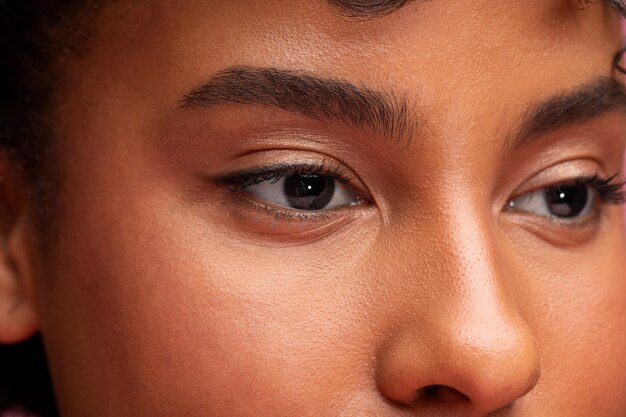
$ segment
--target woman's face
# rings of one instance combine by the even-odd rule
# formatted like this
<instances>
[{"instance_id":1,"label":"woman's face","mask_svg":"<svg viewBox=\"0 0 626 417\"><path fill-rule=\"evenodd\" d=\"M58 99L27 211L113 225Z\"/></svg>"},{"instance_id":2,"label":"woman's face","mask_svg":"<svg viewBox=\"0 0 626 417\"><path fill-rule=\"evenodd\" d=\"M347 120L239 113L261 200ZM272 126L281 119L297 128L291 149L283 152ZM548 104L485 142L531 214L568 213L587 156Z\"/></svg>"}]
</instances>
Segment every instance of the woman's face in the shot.
<instances>
[{"instance_id":1,"label":"woman's face","mask_svg":"<svg viewBox=\"0 0 626 417\"><path fill-rule=\"evenodd\" d=\"M84 49L66 65L57 112L59 181L55 231L45 251L29 250L34 297L62 416L496 416L623 417L626 413L626 253L624 222L617 185L626 143L626 99L611 65L621 39L617 15L610 7L557 0L497 1L478 0L414 2L386 16L367 20L341 16L324 1L256 1L119 1L101 11Z\"/></svg>"}]
</instances>

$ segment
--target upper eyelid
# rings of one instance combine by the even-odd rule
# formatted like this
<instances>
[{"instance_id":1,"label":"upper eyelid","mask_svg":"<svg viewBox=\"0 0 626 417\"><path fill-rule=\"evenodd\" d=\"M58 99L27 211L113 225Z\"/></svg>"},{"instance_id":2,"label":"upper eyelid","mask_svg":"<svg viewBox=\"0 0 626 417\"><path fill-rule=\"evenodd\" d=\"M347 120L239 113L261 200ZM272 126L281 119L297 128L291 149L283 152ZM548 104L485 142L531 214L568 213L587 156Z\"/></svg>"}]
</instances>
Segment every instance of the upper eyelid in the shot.
<instances>
[{"instance_id":1,"label":"upper eyelid","mask_svg":"<svg viewBox=\"0 0 626 417\"><path fill-rule=\"evenodd\" d=\"M507 207L513 200L518 199L526 195L530 195L553 187L579 185L591 186L598 192L600 200L606 204L622 204L626 203L626 192L622 189L626 185L626 181L614 180L619 177L619 172L609 177L603 177L598 174L563 180L532 189L515 195L508 199Z\"/></svg>"},{"instance_id":2,"label":"upper eyelid","mask_svg":"<svg viewBox=\"0 0 626 417\"><path fill-rule=\"evenodd\" d=\"M509 190L510 198L514 198L524 194L550 187L560 185L587 182L595 178L608 180L612 180L620 176L620 171L616 170L614 175L608 175L608 171L602 162L593 158L584 158L568 159L559 161L551 164L541 169L534 169L531 175L524 175L525 179L519 182L514 190Z\"/></svg>"},{"instance_id":3,"label":"upper eyelid","mask_svg":"<svg viewBox=\"0 0 626 417\"><path fill-rule=\"evenodd\" d=\"M340 162L336 163L323 161L318 162L294 163L283 163L257 167L244 170L217 178L219 182L229 187L233 191L241 191L248 187L267 181L277 181L281 178L291 175L303 175L307 174L329 176L342 183L347 184L353 182L356 178L347 171Z\"/></svg>"},{"instance_id":4,"label":"upper eyelid","mask_svg":"<svg viewBox=\"0 0 626 417\"><path fill-rule=\"evenodd\" d=\"M241 187L234 189L231 184L228 189L241 193L240 198L255 207L271 214L277 217L291 219L311 220L320 219L329 219L339 210L345 209L347 207L361 206L369 200L364 198L355 193L350 191L358 203L354 205L343 205L331 208L327 208L307 210L296 209L257 197L253 194L248 196L243 196L245 189L254 185L249 185L245 187ZM302 168L307 168L306 164L305 166L299 166L289 167L289 172ZM258 171L262 174L266 171L271 173L273 168L265 167ZM280 179L285 178L286 174L276 174ZM259 184L269 180L264 180L256 182ZM241 175L247 176L245 170ZM320 167L315 169L325 169ZM329 176L333 173L330 173L326 176ZM240 174L233 174L236 176ZM227 178L225 181L229 181Z\"/></svg>"},{"instance_id":5,"label":"upper eyelid","mask_svg":"<svg viewBox=\"0 0 626 417\"><path fill-rule=\"evenodd\" d=\"M215 178L219 183L227 187L230 191L237 192L243 191L248 187L258 184L264 181L276 181L286 176L307 173L330 176L343 183L364 203L372 203L378 206L376 196L371 193L368 188L353 171L342 162L331 157L326 157L317 159L309 159L303 162L297 161L255 165L249 168ZM600 193L601 203L623 204L626 197L619 190L625 182L614 181L619 177L619 170L615 175L607 176L600 173L600 168L596 168L595 172L591 170L589 175L573 175L557 180L541 182L529 187L524 187L521 191L515 192L507 197L503 202L505 208L509 202L523 195L539 191L546 188L562 185L581 184L593 185L597 191L603 191L598 185L599 181L606 183L606 187L610 187L608 192Z\"/></svg>"}]
</instances>

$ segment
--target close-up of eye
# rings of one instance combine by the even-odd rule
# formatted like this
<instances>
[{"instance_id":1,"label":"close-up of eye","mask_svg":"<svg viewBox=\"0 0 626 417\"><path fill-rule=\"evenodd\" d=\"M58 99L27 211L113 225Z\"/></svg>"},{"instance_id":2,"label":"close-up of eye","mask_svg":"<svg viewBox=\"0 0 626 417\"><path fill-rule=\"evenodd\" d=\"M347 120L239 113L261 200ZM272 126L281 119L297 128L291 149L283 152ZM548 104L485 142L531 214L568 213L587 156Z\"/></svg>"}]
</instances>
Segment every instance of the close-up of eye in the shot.
<instances>
[{"instance_id":1,"label":"close-up of eye","mask_svg":"<svg viewBox=\"0 0 626 417\"><path fill-rule=\"evenodd\" d=\"M508 210L525 212L529 214L565 221L579 222L593 217L601 204L623 204L624 198L623 183L615 181L616 176L605 179L596 176L588 178L580 179L572 182L553 185L525 193L509 201L507 208Z\"/></svg>"},{"instance_id":2,"label":"close-up of eye","mask_svg":"<svg viewBox=\"0 0 626 417\"><path fill-rule=\"evenodd\" d=\"M323 161L319 163L290 164L285 163L247 170L221 178L217 181L225 185L230 191L252 200L261 206L265 206L275 212L291 212L303 214L315 214L352 206L357 206L365 203L365 199L362 193L356 191L352 183L355 179L353 175L348 175L345 167L338 163L332 164Z\"/></svg>"},{"instance_id":3,"label":"close-up of eye","mask_svg":"<svg viewBox=\"0 0 626 417\"><path fill-rule=\"evenodd\" d=\"M342 183L335 178L329 176L316 174L296 174L282 177L275 180L266 180L242 189L242 192L247 193L261 201L287 208L296 210L313 211L333 209L338 207L355 205L359 204L359 198Z\"/></svg>"}]
</instances>

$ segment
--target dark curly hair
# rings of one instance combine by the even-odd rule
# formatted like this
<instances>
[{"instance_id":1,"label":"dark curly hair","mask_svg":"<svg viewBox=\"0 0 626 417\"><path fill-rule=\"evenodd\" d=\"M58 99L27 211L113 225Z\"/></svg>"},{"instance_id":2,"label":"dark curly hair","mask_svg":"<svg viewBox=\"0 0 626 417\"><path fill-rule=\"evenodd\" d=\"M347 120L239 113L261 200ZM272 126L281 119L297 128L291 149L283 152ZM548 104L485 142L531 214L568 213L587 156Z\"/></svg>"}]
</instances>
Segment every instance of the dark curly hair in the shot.
<instances>
[{"instance_id":1,"label":"dark curly hair","mask_svg":"<svg viewBox=\"0 0 626 417\"><path fill-rule=\"evenodd\" d=\"M64 62L86 37L90 19L97 13L98 0L0 0L0 87L0 152L7 154L20 170L24 179L35 186L28 188L37 204L37 211L43 221L52 210L53 194L51 158L49 157L52 132L53 105L54 91Z\"/></svg>"}]
</instances>

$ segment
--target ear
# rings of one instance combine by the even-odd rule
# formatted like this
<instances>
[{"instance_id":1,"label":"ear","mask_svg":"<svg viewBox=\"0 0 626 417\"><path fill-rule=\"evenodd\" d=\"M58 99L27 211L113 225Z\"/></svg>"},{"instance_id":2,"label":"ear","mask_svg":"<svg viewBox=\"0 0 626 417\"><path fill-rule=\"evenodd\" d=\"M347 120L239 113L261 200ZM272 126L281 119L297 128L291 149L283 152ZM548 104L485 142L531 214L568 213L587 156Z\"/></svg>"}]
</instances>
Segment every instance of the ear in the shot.
<instances>
[{"instance_id":1,"label":"ear","mask_svg":"<svg viewBox=\"0 0 626 417\"><path fill-rule=\"evenodd\" d=\"M8 344L17 343L27 339L34 335L38 328L38 319L35 308L32 287L32 268L29 261L29 249L28 222L31 217L27 199L28 193L25 187L25 182L21 180L20 172L8 159L7 155L0 155L0 344Z\"/></svg>"}]
</instances>

